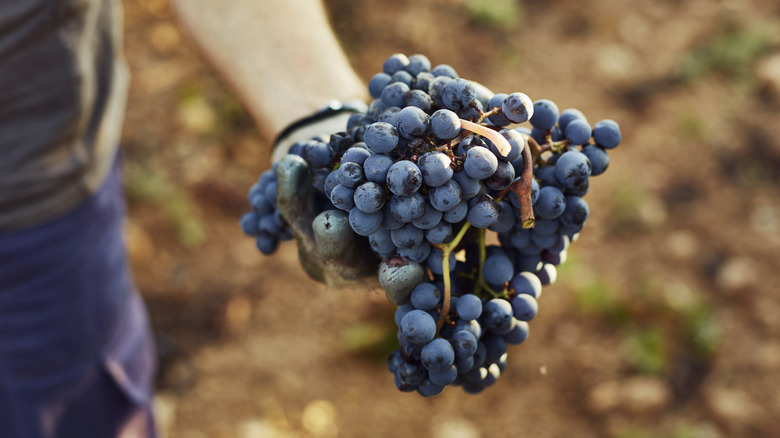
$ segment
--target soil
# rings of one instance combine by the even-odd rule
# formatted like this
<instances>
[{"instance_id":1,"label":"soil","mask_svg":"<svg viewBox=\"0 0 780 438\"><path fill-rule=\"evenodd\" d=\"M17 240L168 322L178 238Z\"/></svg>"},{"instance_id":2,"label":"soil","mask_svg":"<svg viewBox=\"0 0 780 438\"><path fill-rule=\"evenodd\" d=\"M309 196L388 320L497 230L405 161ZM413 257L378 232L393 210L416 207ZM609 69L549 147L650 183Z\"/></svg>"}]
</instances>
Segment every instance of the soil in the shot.
<instances>
[{"instance_id":1,"label":"soil","mask_svg":"<svg viewBox=\"0 0 780 438\"><path fill-rule=\"evenodd\" d=\"M123 141L129 210L127 231L135 278L151 312L161 357L156 406L160 432L166 437L564 437L780 437L780 277L777 272L780 241L780 4L776 1L655 0L638 2L506 0L493 2L470 0L397 1L390 8L365 0L325 0L331 22L356 71L367 81L392 53L422 53L497 92L519 91L584 111L591 122L609 118L620 122L624 142L610 154L610 169L592 180L587 198L592 214L553 285L546 287L527 342L509 349L508 366L497 383L475 396L453 387L430 399L397 391L384 361L395 337L392 307L374 284L332 291L308 279L298 263L295 245L287 242L271 257L262 256L238 227L238 219L247 209L246 190L270 164L268 149L240 104L187 40L165 0L125 1L126 54L133 76Z\"/></svg>"}]
</instances>

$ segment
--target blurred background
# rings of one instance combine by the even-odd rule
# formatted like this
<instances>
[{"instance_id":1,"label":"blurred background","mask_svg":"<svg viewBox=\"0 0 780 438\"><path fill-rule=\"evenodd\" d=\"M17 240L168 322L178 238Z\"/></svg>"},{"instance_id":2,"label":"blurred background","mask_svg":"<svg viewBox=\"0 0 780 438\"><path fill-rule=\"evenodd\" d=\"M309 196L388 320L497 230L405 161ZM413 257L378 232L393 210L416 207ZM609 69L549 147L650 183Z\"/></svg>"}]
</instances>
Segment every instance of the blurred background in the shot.
<instances>
[{"instance_id":1,"label":"blurred background","mask_svg":"<svg viewBox=\"0 0 780 438\"><path fill-rule=\"evenodd\" d=\"M546 287L527 342L509 349L509 365L497 383L475 397L453 387L431 400L397 391L384 359L395 343L394 310L378 288L333 291L309 280L298 265L294 243L283 244L276 255L264 258L237 225L247 208L246 193L259 174L270 166L268 149L236 97L207 66L177 23L166 0L125 1L126 51L133 78L122 146L130 214L127 230L136 281L148 303L158 336L161 364L156 405L160 427L165 437L556 437L673 438L777 437L780 421L780 189L780 2L763 0L668 0L617 2L605 0L449 0L378 2L363 0L325 0L330 20L356 71L367 81L391 53L421 53L498 92L520 91L583 111L591 122L611 117L621 124L624 142L612 152L610 170L592 181L588 199L592 215L553 286Z\"/></svg>"}]
</instances>

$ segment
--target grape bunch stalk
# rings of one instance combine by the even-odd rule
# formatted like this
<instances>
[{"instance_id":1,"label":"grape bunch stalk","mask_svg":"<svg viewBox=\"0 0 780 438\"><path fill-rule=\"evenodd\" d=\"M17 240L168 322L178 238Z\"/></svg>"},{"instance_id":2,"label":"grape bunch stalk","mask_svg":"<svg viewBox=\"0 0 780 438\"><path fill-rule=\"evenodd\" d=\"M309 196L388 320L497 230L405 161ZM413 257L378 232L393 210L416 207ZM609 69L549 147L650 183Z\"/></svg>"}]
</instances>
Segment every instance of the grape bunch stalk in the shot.
<instances>
[{"instance_id":1,"label":"grape bunch stalk","mask_svg":"<svg viewBox=\"0 0 780 438\"><path fill-rule=\"evenodd\" d=\"M378 266L378 280L394 306L399 346L387 360L398 390L436 396L447 386L460 386L466 393L478 393L498 379L506 367L508 345L524 343L529 333L529 323L536 315L543 286L556 282L556 267L565 261L569 245L576 240L590 212L584 197L589 190L589 178L603 173L609 165L608 152L622 141L618 123L607 118L591 126L583 113L573 108L560 111L554 102L544 99L534 101L522 92L494 94L481 84L460 77L452 67L443 63L432 68L427 56L394 54L384 62L382 71L372 76L367 87L373 100L365 113L353 113L343 131L293 144L287 158L306 162L320 211L347 219L358 239L366 239ZM276 183L273 168L263 174L248 194L252 210L240 219L244 232L256 237L260 252L272 254L279 242L293 237L276 204Z\"/></svg>"}]
</instances>

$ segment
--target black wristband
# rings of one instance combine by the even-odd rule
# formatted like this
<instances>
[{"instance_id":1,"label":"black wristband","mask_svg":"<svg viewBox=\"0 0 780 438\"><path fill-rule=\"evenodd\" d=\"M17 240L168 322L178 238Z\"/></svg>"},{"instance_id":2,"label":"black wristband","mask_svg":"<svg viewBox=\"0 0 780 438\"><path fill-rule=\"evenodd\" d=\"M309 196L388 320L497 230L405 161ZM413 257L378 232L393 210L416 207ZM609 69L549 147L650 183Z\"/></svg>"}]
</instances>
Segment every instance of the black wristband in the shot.
<instances>
[{"instance_id":1,"label":"black wristband","mask_svg":"<svg viewBox=\"0 0 780 438\"><path fill-rule=\"evenodd\" d=\"M345 113L364 113L367 109L366 105L360 101L355 101L343 102L336 100L332 100L324 107L313 114L298 120L287 126L276 138L274 142L273 151L288 137L298 130L306 126L317 123L338 114Z\"/></svg>"}]
</instances>

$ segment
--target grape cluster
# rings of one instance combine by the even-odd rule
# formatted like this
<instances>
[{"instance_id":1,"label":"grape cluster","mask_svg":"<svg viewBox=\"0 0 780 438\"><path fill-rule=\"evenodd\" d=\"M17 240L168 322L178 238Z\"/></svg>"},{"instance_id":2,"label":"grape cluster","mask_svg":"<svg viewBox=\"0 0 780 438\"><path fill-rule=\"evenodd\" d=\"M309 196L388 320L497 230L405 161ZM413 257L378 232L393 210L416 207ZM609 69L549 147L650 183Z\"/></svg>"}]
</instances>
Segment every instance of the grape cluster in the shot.
<instances>
[{"instance_id":1,"label":"grape cluster","mask_svg":"<svg viewBox=\"0 0 780 438\"><path fill-rule=\"evenodd\" d=\"M461 386L467 393L476 393L495 382L507 364L507 345L522 343L528 336L528 322L537 315L542 286L556 281L556 266L565 261L567 249L582 228L590 210L583 198L589 189L589 177L604 173L610 161L607 152L622 140L618 124L604 119L592 127L582 113L574 108L560 112L554 102L545 99L533 101L522 92L494 94L478 83L461 78L453 68L444 64L433 67L426 56L396 54L386 60L381 71L369 80L370 104L366 112L352 115L343 132L294 144L289 151L306 160L324 209L337 208L347 213L354 233L367 239L379 262L379 280L395 310L399 347L387 361L398 389L433 396L449 385ZM258 245L263 253L272 245L259 241L274 236L268 213L276 220L279 216L258 208L272 203L270 179L263 184L263 177L250 199L255 210L247 221L260 219ZM488 231L497 234L497 244L488 244ZM526 122L531 126L514 126Z\"/></svg>"},{"instance_id":2,"label":"grape cluster","mask_svg":"<svg viewBox=\"0 0 780 438\"><path fill-rule=\"evenodd\" d=\"M248 199L253 211L245 213L241 218L240 225L245 234L256 237L257 247L262 254L269 255L276 251L280 241L286 241L292 239L292 232L278 209L276 200L277 194L276 165L262 173L258 181L250 188Z\"/></svg>"}]
</instances>

